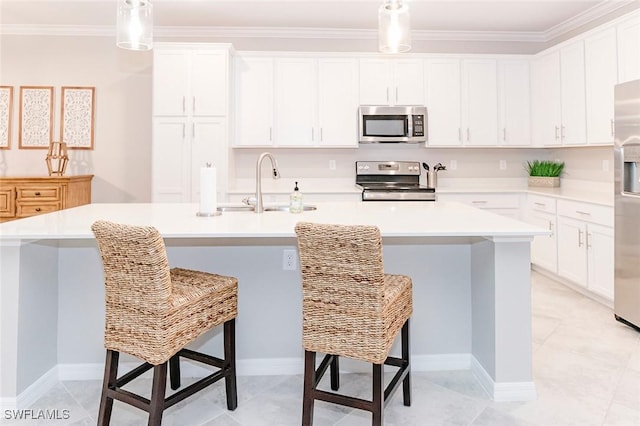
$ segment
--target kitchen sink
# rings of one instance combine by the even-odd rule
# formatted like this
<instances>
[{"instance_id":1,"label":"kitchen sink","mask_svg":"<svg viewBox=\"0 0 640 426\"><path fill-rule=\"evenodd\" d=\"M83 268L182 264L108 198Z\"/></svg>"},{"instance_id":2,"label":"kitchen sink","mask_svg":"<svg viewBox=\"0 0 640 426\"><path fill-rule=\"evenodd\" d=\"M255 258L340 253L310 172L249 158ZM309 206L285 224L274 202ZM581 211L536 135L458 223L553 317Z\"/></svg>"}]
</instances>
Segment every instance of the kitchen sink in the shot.
<instances>
[{"instance_id":1,"label":"kitchen sink","mask_svg":"<svg viewBox=\"0 0 640 426\"><path fill-rule=\"evenodd\" d=\"M216 211L225 212L254 212L255 208L253 205L232 205L230 206L218 206ZM289 205L268 205L264 207L264 212L289 212ZM317 206L311 205L303 205L303 211L310 211L317 210Z\"/></svg>"}]
</instances>

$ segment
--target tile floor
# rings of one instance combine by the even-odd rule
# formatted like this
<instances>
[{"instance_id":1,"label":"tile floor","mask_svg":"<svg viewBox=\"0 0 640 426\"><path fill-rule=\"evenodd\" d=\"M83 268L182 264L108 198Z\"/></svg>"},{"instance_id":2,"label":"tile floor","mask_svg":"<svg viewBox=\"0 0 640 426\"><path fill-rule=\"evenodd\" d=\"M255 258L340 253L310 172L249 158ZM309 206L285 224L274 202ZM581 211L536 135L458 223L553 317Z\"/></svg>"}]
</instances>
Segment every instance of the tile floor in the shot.
<instances>
[{"instance_id":1,"label":"tile floor","mask_svg":"<svg viewBox=\"0 0 640 426\"><path fill-rule=\"evenodd\" d=\"M392 425L509 425L640 425L640 333L615 321L611 310L539 274L533 272L533 341L534 377L539 399L528 402L492 402L469 371L423 372L412 373L412 407L403 407L400 393L396 394L385 411L385 425ZM197 425L218 426L300 425L302 376L249 376L238 378L239 406L233 413L226 410L223 384L217 384L166 411L163 424L181 426ZM70 416L69 420L45 421L7 420L4 415L0 416L0 424L94 425L98 406L101 382L97 381L64 381L33 405L33 409L68 409ZM315 425L370 425L370 414L318 402L315 411ZM111 425L146 425L146 414L116 401ZM353 374L342 380L341 391L363 397L370 395L370 378L363 374ZM150 380L141 379L129 385L131 390L143 393L150 388Z\"/></svg>"}]
</instances>

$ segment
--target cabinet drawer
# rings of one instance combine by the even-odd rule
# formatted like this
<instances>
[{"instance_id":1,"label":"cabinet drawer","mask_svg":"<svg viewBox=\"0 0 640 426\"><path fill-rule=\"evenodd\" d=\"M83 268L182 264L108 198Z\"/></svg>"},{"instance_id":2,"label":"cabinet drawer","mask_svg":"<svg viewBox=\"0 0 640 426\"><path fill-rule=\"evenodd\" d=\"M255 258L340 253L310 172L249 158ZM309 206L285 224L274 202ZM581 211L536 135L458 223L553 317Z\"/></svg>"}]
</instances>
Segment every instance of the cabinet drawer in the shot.
<instances>
[{"instance_id":1,"label":"cabinet drawer","mask_svg":"<svg viewBox=\"0 0 640 426\"><path fill-rule=\"evenodd\" d=\"M27 217L39 214L57 211L62 207L60 202L47 202L45 203L17 203L16 208L16 217Z\"/></svg>"},{"instance_id":2,"label":"cabinet drawer","mask_svg":"<svg viewBox=\"0 0 640 426\"><path fill-rule=\"evenodd\" d=\"M528 194L527 199L527 210L532 211L537 211L551 213L556 213L556 199L553 198L540 196L536 195Z\"/></svg>"},{"instance_id":3,"label":"cabinet drawer","mask_svg":"<svg viewBox=\"0 0 640 426\"><path fill-rule=\"evenodd\" d=\"M53 185L47 186L24 185L16 188L18 201L23 200L32 200L55 201L60 201L61 195L61 187Z\"/></svg>"},{"instance_id":4,"label":"cabinet drawer","mask_svg":"<svg viewBox=\"0 0 640 426\"><path fill-rule=\"evenodd\" d=\"M557 209L558 215L577 219L582 221L595 223L607 226L613 226L614 220L614 213L612 207L598 205L578 202L565 200L558 200L557 205Z\"/></svg>"},{"instance_id":5,"label":"cabinet drawer","mask_svg":"<svg viewBox=\"0 0 640 426\"><path fill-rule=\"evenodd\" d=\"M443 197L440 197L445 194L438 194L439 199L446 201L457 201L476 207L484 209L508 209L513 208L517 209L520 205L519 200L519 194L476 193L478 194L447 194Z\"/></svg>"}]
</instances>

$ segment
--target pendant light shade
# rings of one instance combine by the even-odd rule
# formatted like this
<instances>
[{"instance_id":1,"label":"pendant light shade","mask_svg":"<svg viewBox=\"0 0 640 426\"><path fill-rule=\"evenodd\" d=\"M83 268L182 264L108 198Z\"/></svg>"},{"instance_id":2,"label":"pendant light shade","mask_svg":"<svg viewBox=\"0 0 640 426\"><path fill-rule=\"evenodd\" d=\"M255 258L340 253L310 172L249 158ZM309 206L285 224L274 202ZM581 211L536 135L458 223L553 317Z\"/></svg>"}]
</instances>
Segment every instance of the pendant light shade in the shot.
<instances>
[{"instance_id":1,"label":"pendant light shade","mask_svg":"<svg viewBox=\"0 0 640 426\"><path fill-rule=\"evenodd\" d=\"M410 20L409 7L400 0L385 0L383 4L379 7L378 18L378 29L379 51L385 53L401 53L409 51L411 47Z\"/></svg>"},{"instance_id":2,"label":"pendant light shade","mask_svg":"<svg viewBox=\"0 0 640 426\"><path fill-rule=\"evenodd\" d=\"M117 46L124 49L142 51L152 49L153 37L153 8L150 0L119 0L117 14Z\"/></svg>"}]
</instances>

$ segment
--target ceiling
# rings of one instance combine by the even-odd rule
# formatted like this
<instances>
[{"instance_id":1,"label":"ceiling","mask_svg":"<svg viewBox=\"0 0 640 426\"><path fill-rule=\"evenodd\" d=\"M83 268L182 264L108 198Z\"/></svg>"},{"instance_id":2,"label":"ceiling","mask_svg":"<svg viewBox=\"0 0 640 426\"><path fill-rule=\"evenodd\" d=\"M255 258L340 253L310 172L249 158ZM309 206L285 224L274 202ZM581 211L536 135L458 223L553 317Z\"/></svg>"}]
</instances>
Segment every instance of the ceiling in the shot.
<instances>
[{"instance_id":1,"label":"ceiling","mask_svg":"<svg viewBox=\"0 0 640 426\"><path fill-rule=\"evenodd\" d=\"M320 37L323 31L329 32L339 30L347 33L374 31L377 26L377 9L382 0L292 0L278 1L256 0L153 0L155 33L165 34L203 31L222 28L265 33L271 31L312 31ZM456 34L495 35L501 38L547 40L630 3L640 3L636 0L406 0L410 8L413 35ZM62 32L66 29L71 33L79 28L97 33L114 31L117 0L0 0L0 30L3 34Z\"/></svg>"}]
</instances>

